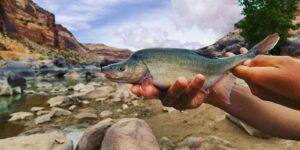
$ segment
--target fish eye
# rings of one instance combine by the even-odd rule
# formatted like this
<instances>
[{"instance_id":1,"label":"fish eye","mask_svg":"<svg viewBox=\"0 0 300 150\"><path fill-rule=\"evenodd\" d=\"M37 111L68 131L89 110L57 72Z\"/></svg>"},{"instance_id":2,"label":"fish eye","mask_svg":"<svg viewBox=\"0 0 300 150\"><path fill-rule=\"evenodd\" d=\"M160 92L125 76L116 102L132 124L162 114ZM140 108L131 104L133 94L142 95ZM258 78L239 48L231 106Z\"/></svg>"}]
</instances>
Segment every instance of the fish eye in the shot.
<instances>
[{"instance_id":1,"label":"fish eye","mask_svg":"<svg viewBox=\"0 0 300 150\"><path fill-rule=\"evenodd\" d=\"M125 71L125 67L120 67L119 66L118 71L122 72Z\"/></svg>"}]
</instances>

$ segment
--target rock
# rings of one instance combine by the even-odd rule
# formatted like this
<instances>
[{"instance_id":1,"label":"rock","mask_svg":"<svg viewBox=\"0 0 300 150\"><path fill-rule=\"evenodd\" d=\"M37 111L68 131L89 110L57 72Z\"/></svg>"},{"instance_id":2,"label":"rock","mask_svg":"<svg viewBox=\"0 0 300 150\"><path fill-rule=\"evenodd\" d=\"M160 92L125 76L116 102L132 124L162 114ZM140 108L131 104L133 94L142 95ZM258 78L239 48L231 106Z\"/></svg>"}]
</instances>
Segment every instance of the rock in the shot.
<instances>
[{"instance_id":1,"label":"rock","mask_svg":"<svg viewBox=\"0 0 300 150\"><path fill-rule=\"evenodd\" d=\"M68 108L71 112L72 111L75 110L77 106L75 105L73 105Z\"/></svg>"},{"instance_id":2,"label":"rock","mask_svg":"<svg viewBox=\"0 0 300 150\"><path fill-rule=\"evenodd\" d=\"M104 92L106 91L99 90L96 90L88 92L86 95L80 97L80 99L87 99L88 100L93 99L104 98L108 96L109 96L110 93Z\"/></svg>"},{"instance_id":3,"label":"rock","mask_svg":"<svg viewBox=\"0 0 300 150\"><path fill-rule=\"evenodd\" d=\"M91 113L83 112L78 114L74 117L79 120L92 119L97 119L97 115L95 113Z\"/></svg>"},{"instance_id":4,"label":"rock","mask_svg":"<svg viewBox=\"0 0 300 150\"><path fill-rule=\"evenodd\" d=\"M85 105L89 105L91 103L88 101L82 101L82 104Z\"/></svg>"},{"instance_id":5,"label":"rock","mask_svg":"<svg viewBox=\"0 0 300 150\"><path fill-rule=\"evenodd\" d=\"M51 114L52 112L54 116L67 116L72 114L70 111L62 109L62 108L53 107L51 110Z\"/></svg>"},{"instance_id":6,"label":"rock","mask_svg":"<svg viewBox=\"0 0 300 150\"><path fill-rule=\"evenodd\" d=\"M116 91L116 89L114 87L110 86L103 86L98 88L95 90L99 90L104 92L105 93L111 93Z\"/></svg>"},{"instance_id":7,"label":"rock","mask_svg":"<svg viewBox=\"0 0 300 150\"><path fill-rule=\"evenodd\" d=\"M11 116L12 116L8 121L12 122L13 121L23 120L31 118L34 116L32 113L26 112L17 112L10 115Z\"/></svg>"},{"instance_id":8,"label":"rock","mask_svg":"<svg viewBox=\"0 0 300 150\"><path fill-rule=\"evenodd\" d=\"M165 137L163 137L159 140L160 150L169 150L174 149L175 145L171 142L169 138Z\"/></svg>"},{"instance_id":9,"label":"rock","mask_svg":"<svg viewBox=\"0 0 300 150\"><path fill-rule=\"evenodd\" d=\"M72 80L77 80L81 78L79 77L81 77L79 73L75 71L71 71L67 73L63 76L67 79Z\"/></svg>"},{"instance_id":10,"label":"rock","mask_svg":"<svg viewBox=\"0 0 300 150\"><path fill-rule=\"evenodd\" d=\"M43 108L45 107L33 107L29 110L32 112L37 112L45 109Z\"/></svg>"},{"instance_id":11,"label":"rock","mask_svg":"<svg viewBox=\"0 0 300 150\"><path fill-rule=\"evenodd\" d=\"M100 114L100 117L102 118L106 118L109 117L114 113L108 110L104 110L106 111L102 111Z\"/></svg>"},{"instance_id":12,"label":"rock","mask_svg":"<svg viewBox=\"0 0 300 150\"><path fill-rule=\"evenodd\" d=\"M101 87L101 84L99 83L94 82L90 82L90 83L87 84L90 85L91 85L95 87Z\"/></svg>"},{"instance_id":13,"label":"rock","mask_svg":"<svg viewBox=\"0 0 300 150\"><path fill-rule=\"evenodd\" d=\"M25 78L19 75L14 74L10 74L7 78L8 84L13 88L17 88L17 87L21 90L19 91L23 91L26 87L27 84L25 83L27 83Z\"/></svg>"},{"instance_id":14,"label":"rock","mask_svg":"<svg viewBox=\"0 0 300 150\"><path fill-rule=\"evenodd\" d=\"M177 150L236 150L236 148L229 142L223 139L213 135L212 136L208 136L203 138L201 137L188 137L181 142L178 143L176 149Z\"/></svg>"},{"instance_id":15,"label":"rock","mask_svg":"<svg viewBox=\"0 0 300 150\"><path fill-rule=\"evenodd\" d=\"M1 19L1 28L3 28L2 32L6 35L30 40L36 42L34 43L39 43L52 48L59 49L67 53L69 49L76 51L85 52L87 48L80 44L73 35L70 31L61 25L55 22L55 16L51 13L42 8L32 1L24 0L10 1L12 0L4 0L1 4L1 8L4 16L8 16L4 19ZM12 12L8 10L15 10Z\"/></svg>"},{"instance_id":16,"label":"rock","mask_svg":"<svg viewBox=\"0 0 300 150\"><path fill-rule=\"evenodd\" d=\"M6 79L2 79L4 80L0 80L0 96L8 96L13 95L13 90L9 84L8 83Z\"/></svg>"},{"instance_id":17,"label":"rock","mask_svg":"<svg viewBox=\"0 0 300 150\"><path fill-rule=\"evenodd\" d=\"M33 90L24 90L24 93L27 94L35 94L37 92Z\"/></svg>"},{"instance_id":18,"label":"rock","mask_svg":"<svg viewBox=\"0 0 300 150\"><path fill-rule=\"evenodd\" d=\"M64 85L60 84L56 86L51 90L51 93L64 93L68 91L68 90Z\"/></svg>"},{"instance_id":19,"label":"rock","mask_svg":"<svg viewBox=\"0 0 300 150\"><path fill-rule=\"evenodd\" d=\"M115 97L109 101L116 102L121 102L123 100L119 97Z\"/></svg>"},{"instance_id":20,"label":"rock","mask_svg":"<svg viewBox=\"0 0 300 150\"><path fill-rule=\"evenodd\" d=\"M122 112L122 109L116 109L115 112L120 113Z\"/></svg>"},{"instance_id":21,"label":"rock","mask_svg":"<svg viewBox=\"0 0 300 150\"><path fill-rule=\"evenodd\" d=\"M231 115L226 115L226 118L235 124L242 129L247 133L252 136L260 138L271 138L271 136L267 135L268 134L262 132L258 130L253 127L252 127L240 120Z\"/></svg>"},{"instance_id":22,"label":"rock","mask_svg":"<svg viewBox=\"0 0 300 150\"><path fill-rule=\"evenodd\" d=\"M102 140L101 150L159 150L159 146L151 130L151 129L145 121L138 119L132 118L128 118L130 119L122 119L110 127L106 132L103 141Z\"/></svg>"},{"instance_id":23,"label":"rock","mask_svg":"<svg viewBox=\"0 0 300 150\"><path fill-rule=\"evenodd\" d=\"M54 97L48 100L47 102L50 106L51 107L59 106L63 104L63 103L67 101L67 97L63 96L58 96Z\"/></svg>"},{"instance_id":24,"label":"rock","mask_svg":"<svg viewBox=\"0 0 300 150\"><path fill-rule=\"evenodd\" d=\"M163 107L163 112L172 113L170 112L176 111L176 109L172 107Z\"/></svg>"},{"instance_id":25,"label":"rock","mask_svg":"<svg viewBox=\"0 0 300 150\"><path fill-rule=\"evenodd\" d=\"M80 91L86 86L84 84L80 83L78 84L76 84L73 88L74 91Z\"/></svg>"},{"instance_id":26,"label":"rock","mask_svg":"<svg viewBox=\"0 0 300 150\"><path fill-rule=\"evenodd\" d=\"M45 82L38 82L40 83L36 83L36 88L37 86L38 90L45 91L51 90L53 86L51 83Z\"/></svg>"},{"instance_id":27,"label":"rock","mask_svg":"<svg viewBox=\"0 0 300 150\"><path fill-rule=\"evenodd\" d=\"M139 101L135 100L131 102L133 105L134 106L138 106L138 102Z\"/></svg>"},{"instance_id":28,"label":"rock","mask_svg":"<svg viewBox=\"0 0 300 150\"><path fill-rule=\"evenodd\" d=\"M122 107L122 109L125 109L123 110L128 109L128 105L127 104L123 104Z\"/></svg>"},{"instance_id":29,"label":"rock","mask_svg":"<svg viewBox=\"0 0 300 150\"><path fill-rule=\"evenodd\" d=\"M11 90L13 90L13 94L22 94L22 90L21 87L16 87Z\"/></svg>"},{"instance_id":30,"label":"rock","mask_svg":"<svg viewBox=\"0 0 300 150\"><path fill-rule=\"evenodd\" d=\"M43 115L36 118L34 122L36 123L34 124L40 124L48 122L50 122L52 117L53 117L54 114L53 113L49 113L44 115Z\"/></svg>"},{"instance_id":31,"label":"rock","mask_svg":"<svg viewBox=\"0 0 300 150\"><path fill-rule=\"evenodd\" d=\"M52 133L36 134L35 134L27 136L21 136L3 139L0 140L0 149L3 150L71 150L73 149L72 142L71 140L67 139L63 133L61 132L50 132Z\"/></svg>"},{"instance_id":32,"label":"rock","mask_svg":"<svg viewBox=\"0 0 300 150\"><path fill-rule=\"evenodd\" d=\"M104 137L107 130L113 123L112 124L112 119L108 118L98 123L97 124L90 127L85 130L83 135L80 140L76 148L76 150L97 150L101 148L101 145Z\"/></svg>"},{"instance_id":33,"label":"rock","mask_svg":"<svg viewBox=\"0 0 300 150\"><path fill-rule=\"evenodd\" d=\"M44 110L36 112L37 117L38 116L50 113L50 111L42 111Z\"/></svg>"},{"instance_id":34,"label":"rock","mask_svg":"<svg viewBox=\"0 0 300 150\"><path fill-rule=\"evenodd\" d=\"M95 90L95 87L91 85L85 85L81 83L78 84L73 87L74 92L75 91L82 92L89 92Z\"/></svg>"},{"instance_id":35,"label":"rock","mask_svg":"<svg viewBox=\"0 0 300 150\"><path fill-rule=\"evenodd\" d=\"M108 100L107 99L106 97L102 98L99 98L95 100L96 102Z\"/></svg>"}]
</instances>

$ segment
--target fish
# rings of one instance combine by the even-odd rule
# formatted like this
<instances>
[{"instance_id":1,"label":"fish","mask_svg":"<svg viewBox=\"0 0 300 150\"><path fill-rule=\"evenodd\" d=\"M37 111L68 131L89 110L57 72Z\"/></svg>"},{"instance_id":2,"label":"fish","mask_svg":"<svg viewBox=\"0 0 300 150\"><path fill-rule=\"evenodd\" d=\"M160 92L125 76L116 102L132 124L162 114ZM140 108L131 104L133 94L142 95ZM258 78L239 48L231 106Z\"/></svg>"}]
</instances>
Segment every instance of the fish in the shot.
<instances>
[{"instance_id":1,"label":"fish","mask_svg":"<svg viewBox=\"0 0 300 150\"><path fill-rule=\"evenodd\" d=\"M110 81L124 83L139 84L143 87L149 85L149 83L162 90L166 89L176 82L177 77L185 77L190 83L197 74L201 74L205 76L205 81L202 90L207 91L212 90L219 91L218 94L219 98L227 104L230 104L230 93L234 83L235 77L229 74L231 69L249 59L253 58L257 55L266 54L272 49L273 49L280 39L278 33L275 33L268 36L249 50L246 54L237 55L233 57L217 58L207 56L194 50L175 48L151 48L139 50L134 53L126 60L106 66L102 67L101 70Z\"/></svg>"}]
</instances>

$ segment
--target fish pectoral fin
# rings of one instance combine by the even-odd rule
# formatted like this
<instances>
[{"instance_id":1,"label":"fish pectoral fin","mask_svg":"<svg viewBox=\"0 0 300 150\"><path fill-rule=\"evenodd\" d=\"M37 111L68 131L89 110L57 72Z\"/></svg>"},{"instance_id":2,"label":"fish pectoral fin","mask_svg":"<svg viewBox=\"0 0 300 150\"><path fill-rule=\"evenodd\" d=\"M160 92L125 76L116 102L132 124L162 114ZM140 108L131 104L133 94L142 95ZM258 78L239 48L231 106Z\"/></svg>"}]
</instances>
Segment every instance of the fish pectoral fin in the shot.
<instances>
[{"instance_id":1,"label":"fish pectoral fin","mask_svg":"<svg viewBox=\"0 0 300 150\"><path fill-rule=\"evenodd\" d=\"M214 85L212 89L216 94L218 98L225 102L226 104L230 104L230 97L231 91L235 81L236 77L231 74L227 75Z\"/></svg>"}]
</instances>

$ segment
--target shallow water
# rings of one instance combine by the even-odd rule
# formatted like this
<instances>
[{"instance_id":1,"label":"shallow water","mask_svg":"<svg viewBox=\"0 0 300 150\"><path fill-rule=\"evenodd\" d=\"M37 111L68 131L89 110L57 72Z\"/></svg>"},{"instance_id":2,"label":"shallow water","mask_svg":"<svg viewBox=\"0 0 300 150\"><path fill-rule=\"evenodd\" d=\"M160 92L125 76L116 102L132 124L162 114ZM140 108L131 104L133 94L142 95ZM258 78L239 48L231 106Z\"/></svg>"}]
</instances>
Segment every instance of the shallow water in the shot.
<instances>
[{"instance_id":1,"label":"shallow water","mask_svg":"<svg viewBox=\"0 0 300 150\"><path fill-rule=\"evenodd\" d=\"M30 94L32 95L26 94L19 94L21 95L9 96L0 96L0 139L15 136L23 132L25 128L23 124L21 123L14 123L8 122L9 117L10 119L10 114L21 111L30 112L31 107L44 107L47 109L48 105L47 104L48 99L54 96L55 95ZM88 82L84 80L78 80L54 79L40 79L36 80L30 80L29 79L28 84L32 87L26 90L37 90L35 87L35 83L38 82L47 82L51 83L55 86L59 84L63 84L66 87L77 84L78 83L82 83L86 84ZM94 81L98 82L100 81L95 79Z\"/></svg>"}]
</instances>

